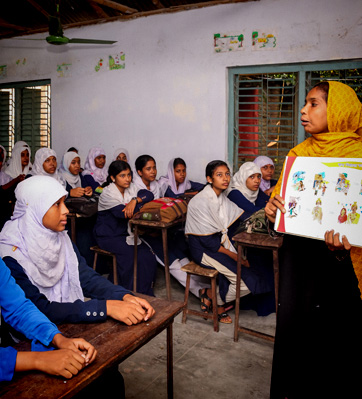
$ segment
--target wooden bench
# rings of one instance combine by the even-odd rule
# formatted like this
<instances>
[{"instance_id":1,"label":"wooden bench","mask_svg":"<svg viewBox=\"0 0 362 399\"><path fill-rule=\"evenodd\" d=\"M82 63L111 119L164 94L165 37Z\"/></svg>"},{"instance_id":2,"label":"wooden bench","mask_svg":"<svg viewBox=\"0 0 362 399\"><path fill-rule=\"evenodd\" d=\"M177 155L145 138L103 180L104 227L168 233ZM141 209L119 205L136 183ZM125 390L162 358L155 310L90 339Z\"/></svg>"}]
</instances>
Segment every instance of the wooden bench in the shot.
<instances>
[{"instance_id":1,"label":"wooden bench","mask_svg":"<svg viewBox=\"0 0 362 399\"><path fill-rule=\"evenodd\" d=\"M181 270L187 273L187 277L185 290L184 307L182 321L184 323L186 323L187 314L191 314L197 316L202 317L205 319L213 318L214 330L216 332L220 331L219 330L218 319L217 307L216 285L216 279L219 272L215 269L210 269L202 267L192 261L181 268ZM188 301L191 275L196 275L210 278L211 280L213 311L211 315L204 312L200 311L193 310L188 308Z\"/></svg>"},{"instance_id":2,"label":"wooden bench","mask_svg":"<svg viewBox=\"0 0 362 399\"><path fill-rule=\"evenodd\" d=\"M113 268L113 275L114 285L118 285L117 263L117 262L115 254L109 251L105 250L102 249L97 246L93 246L89 248L91 249L90 250L94 251L95 254L93 264L93 269L96 270L96 269L98 254L103 256L107 256L112 258Z\"/></svg>"}]
</instances>

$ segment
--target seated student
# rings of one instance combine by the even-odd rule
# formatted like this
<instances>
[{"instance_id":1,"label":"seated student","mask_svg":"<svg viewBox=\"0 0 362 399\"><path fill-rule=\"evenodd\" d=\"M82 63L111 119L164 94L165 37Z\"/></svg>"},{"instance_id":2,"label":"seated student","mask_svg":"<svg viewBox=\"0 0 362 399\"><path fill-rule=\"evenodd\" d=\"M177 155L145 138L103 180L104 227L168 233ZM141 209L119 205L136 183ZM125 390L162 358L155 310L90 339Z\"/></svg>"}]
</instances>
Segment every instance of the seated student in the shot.
<instances>
[{"instance_id":1,"label":"seated student","mask_svg":"<svg viewBox=\"0 0 362 399\"><path fill-rule=\"evenodd\" d=\"M159 180L161 184L167 184L167 189L164 195L166 197L176 198L182 196L186 191L196 193L204 188L204 184L199 183L188 180L186 170L186 164L184 160L180 158L175 158L171 159L168 165L168 170L167 175L160 178Z\"/></svg>"},{"instance_id":2,"label":"seated student","mask_svg":"<svg viewBox=\"0 0 362 399\"><path fill-rule=\"evenodd\" d=\"M12 150L12 154L5 166L4 172L12 178L16 178L20 175L26 176L32 168L32 164L30 163L31 151L30 147L27 143L23 141L18 141L14 146Z\"/></svg>"},{"instance_id":3,"label":"seated student","mask_svg":"<svg viewBox=\"0 0 362 399\"><path fill-rule=\"evenodd\" d=\"M86 186L90 186L94 193L98 187L102 186L106 181L108 173L105 167L106 161L106 157L105 152L102 148L98 147L92 147L89 151L84 167L82 174ZM99 193L102 191L98 189Z\"/></svg>"},{"instance_id":4,"label":"seated student","mask_svg":"<svg viewBox=\"0 0 362 399\"><path fill-rule=\"evenodd\" d=\"M56 154L54 150L49 148L41 148L36 151L35 156L34 163L31 171L26 177L36 176L37 175L53 177L55 179L64 187L67 185L61 174L58 170L57 165L57 158Z\"/></svg>"},{"instance_id":5,"label":"seated student","mask_svg":"<svg viewBox=\"0 0 362 399\"><path fill-rule=\"evenodd\" d=\"M183 286L186 286L186 273L180 270L180 268L190 262L189 257L188 250L183 231L181 232L177 229L168 230L168 242L169 268L171 275L175 277ZM146 189L152 192L155 199L163 197L168 184L156 180L157 172L156 163L153 157L146 155L142 155L137 158L135 163L136 171L134 181L138 189ZM159 234L147 234L142 234L142 240L150 246L156 255L160 264L164 265L164 257L162 239ZM199 295L199 290L206 287L211 287L207 279L198 278L192 275L190 287L190 291L197 296Z\"/></svg>"},{"instance_id":6,"label":"seated student","mask_svg":"<svg viewBox=\"0 0 362 399\"><path fill-rule=\"evenodd\" d=\"M143 204L153 199L153 195L150 191L142 189L140 191L132 181L131 170L130 165L123 161L114 161L109 165L107 183L104 187L99 199L97 220L94 229L94 234L98 245L101 248L115 253L117 258L118 280L121 285L130 290L133 290L134 264L134 238L131 232L128 221L140 208ZM153 295L153 284L155 280L157 264L156 258L147 245L146 245L139 240L137 252L137 291L144 294ZM113 280L112 274L109 279Z\"/></svg>"},{"instance_id":7,"label":"seated student","mask_svg":"<svg viewBox=\"0 0 362 399\"><path fill-rule=\"evenodd\" d=\"M269 199L269 196L259 189L261 178L260 168L252 162L246 162L240 167L238 172L233 177L231 181L231 187L228 191L228 198L236 204L240 208L249 213L253 213L265 207Z\"/></svg>"},{"instance_id":8,"label":"seated student","mask_svg":"<svg viewBox=\"0 0 362 399\"><path fill-rule=\"evenodd\" d=\"M273 179L274 174L275 170L274 161L273 163L272 159L266 156L258 156L253 162L258 166L259 166L261 170L262 176L260 187L260 188L263 192L269 196L270 196L277 182L277 180Z\"/></svg>"},{"instance_id":9,"label":"seated student","mask_svg":"<svg viewBox=\"0 0 362 399\"><path fill-rule=\"evenodd\" d=\"M64 154L63 158L62 167L60 168L60 172L62 176L66 183L66 189L68 192L70 197L74 197L91 196L93 192L91 186L85 186L85 182L83 177L80 173L81 168L80 165L80 158L77 152L69 151Z\"/></svg>"},{"instance_id":10,"label":"seated student","mask_svg":"<svg viewBox=\"0 0 362 399\"><path fill-rule=\"evenodd\" d=\"M126 162L130 165L131 164L131 160L129 154L129 152L124 148L117 148L114 152L112 161L114 161L118 160Z\"/></svg>"},{"instance_id":11,"label":"seated student","mask_svg":"<svg viewBox=\"0 0 362 399\"><path fill-rule=\"evenodd\" d=\"M225 193L230 183L230 172L226 163L220 160L216 160L209 163L206 168L206 177L208 183L203 190L190 200L187 213L185 231L188 239L191 255L195 262L206 268L216 268L219 272L219 281L217 303L220 323L232 323L231 317L225 312L224 304L235 300L236 288L237 252L232 243L231 239L241 220L250 215L228 199ZM273 288L270 283L258 269L258 265L250 262L251 267L243 267L241 276L240 295L244 296L250 293L259 294L272 291ZM200 294L202 311L208 312L212 309L211 290L202 290Z\"/></svg>"},{"instance_id":12,"label":"seated student","mask_svg":"<svg viewBox=\"0 0 362 399\"><path fill-rule=\"evenodd\" d=\"M5 321L15 329L25 335L28 339L32 339L32 351L18 351L12 347L0 347L0 381L11 381L15 372L38 370L48 374L61 376L65 378L70 378L94 360L96 356L96 351L93 346L83 339L70 339L63 336L58 329L47 317L43 315L33 303L25 297L24 293L12 277L9 270L0 257L0 304L2 315ZM50 350L55 347L60 350Z\"/></svg>"},{"instance_id":13,"label":"seated student","mask_svg":"<svg viewBox=\"0 0 362 399\"><path fill-rule=\"evenodd\" d=\"M68 212L64 202L67 192L55 179L45 176L35 176L21 182L16 189L16 203L13 218L6 223L0 234L0 254L17 282L24 291L26 296L54 323L102 322L106 320L108 316L130 325L139 323L152 317L154 310L146 300L136 297L123 287L114 285L87 265L75 246L71 242L68 234L64 231ZM84 302L84 297L92 298Z\"/></svg>"},{"instance_id":14,"label":"seated student","mask_svg":"<svg viewBox=\"0 0 362 399\"><path fill-rule=\"evenodd\" d=\"M13 211L13 206L15 202L15 196L14 191L17 185L21 181L26 177L22 174L13 179L11 176L2 171L2 168L5 162L6 158L6 151L4 147L0 145L0 207L1 211L0 216L0 230L1 230L5 222L10 219Z\"/></svg>"}]
</instances>

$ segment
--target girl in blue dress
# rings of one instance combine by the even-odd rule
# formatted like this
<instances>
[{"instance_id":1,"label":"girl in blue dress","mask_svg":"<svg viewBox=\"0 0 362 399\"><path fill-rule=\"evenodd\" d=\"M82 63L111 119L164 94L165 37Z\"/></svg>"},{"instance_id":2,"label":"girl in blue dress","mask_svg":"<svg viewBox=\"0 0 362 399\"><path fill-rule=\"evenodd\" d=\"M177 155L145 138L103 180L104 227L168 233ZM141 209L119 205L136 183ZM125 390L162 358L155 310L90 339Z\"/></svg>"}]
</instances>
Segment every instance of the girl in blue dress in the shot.
<instances>
[{"instance_id":1,"label":"girl in blue dress","mask_svg":"<svg viewBox=\"0 0 362 399\"><path fill-rule=\"evenodd\" d=\"M129 220L140 208L145 203L155 198L150 191L145 189L139 189L132 181L132 177L130 165L123 161L114 161L109 165L108 185L104 187L99 199L98 212L97 221L94 228L94 234L97 242L100 248L111 251L116 254L117 259L118 279L121 285L130 290L133 290L134 248L134 238L129 225ZM155 257L149 248L139 240L137 251L137 288L138 292L149 295L153 295L153 286L156 274L157 262ZM111 274L110 279L114 278Z\"/></svg>"}]
</instances>

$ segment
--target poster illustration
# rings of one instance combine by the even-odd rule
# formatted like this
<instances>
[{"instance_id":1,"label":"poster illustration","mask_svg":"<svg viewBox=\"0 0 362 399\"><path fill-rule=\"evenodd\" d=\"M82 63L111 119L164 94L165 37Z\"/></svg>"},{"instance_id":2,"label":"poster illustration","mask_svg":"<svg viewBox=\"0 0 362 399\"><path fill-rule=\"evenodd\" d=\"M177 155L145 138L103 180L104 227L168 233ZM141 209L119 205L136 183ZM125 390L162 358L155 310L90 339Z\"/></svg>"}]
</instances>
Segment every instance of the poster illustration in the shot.
<instances>
[{"instance_id":1,"label":"poster illustration","mask_svg":"<svg viewBox=\"0 0 362 399\"><path fill-rule=\"evenodd\" d=\"M72 64L63 63L57 65L57 76L60 77L70 77L71 75L71 66Z\"/></svg>"},{"instance_id":2,"label":"poster illustration","mask_svg":"<svg viewBox=\"0 0 362 399\"><path fill-rule=\"evenodd\" d=\"M109 70L125 69L125 53L121 52L120 53L112 55L109 55Z\"/></svg>"},{"instance_id":3,"label":"poster illustration","mask_svg":"<svg viewBox=\"0 0 362 399\"><path fill-rule=\"evenodd\" d=\"M7 74L7 65L0 65L0 79L6 78Z\"/></svg>"},{"instance_id":4,"label":"poster illustration","mask_svg":"<svg viewBox=\"0 0 362 399\"><path fill-rule=\"evenodd\" d=\"M281 195L285 200L286 213L277 212L275 226L276 230L283 233L292 234L324 240L324 235L327 230L332 230L346 236L351 245L362 247L362 221L361 217L362 209L362 158L352 158L286 157L281 190Z\"/></svg>"},{"instance_id":5,"label":"poster illustration","mask_svg":"<svg viewBox=\"0 0 362 399\"><path fill-rule=\"evenodd\" d=\"M216 33L218 34L214 34L214 49L216 53L233 51L242 50L243 48L244 35L239 33L240 34L224 34Z\"/></svg>"},{"instance_id":6,"label":"poster illustration","mask_svg":"<svg viewBox=\"0 0 362 399\"><path fill-rule=\"evenodd\" d=\"M252 34L252 49L257 50L262 50L273 49L277 46L277 41L276 36L272 33L265 33L257 31L253 31Z\"/></svg>"}]
</instances>

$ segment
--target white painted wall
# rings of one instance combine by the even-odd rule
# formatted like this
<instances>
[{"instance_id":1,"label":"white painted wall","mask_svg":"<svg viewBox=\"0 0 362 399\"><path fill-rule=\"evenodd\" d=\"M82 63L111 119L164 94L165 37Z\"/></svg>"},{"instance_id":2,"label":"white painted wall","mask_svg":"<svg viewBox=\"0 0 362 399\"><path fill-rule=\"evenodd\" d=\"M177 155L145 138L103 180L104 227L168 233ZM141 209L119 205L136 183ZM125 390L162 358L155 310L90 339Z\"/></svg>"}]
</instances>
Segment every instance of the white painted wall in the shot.
<instances>
[{"instance_id":1,"label":"white painted wall","mask_svg":"<svg viewBox=\"0 0 362 399\"><path fill-rule=\"evenodd\" d=\"M84 159L91 145L103 145L110 162L114 148L125 147L129 150L133 162L141 153L148 153L156 158L159 176L165 173L169 159L178 156L183 157L188 165L189 178L203 182L205 165L212 159L227 159L227 67L236 66L290 63L359 58L362 54L362 9L360 0L263 0L252 2L217 6L194 10L67 30L65 36L74 37L118 40L114 46L79 45L51 46L45 42L9 40L0 40L0 65L7 65L7 75L0 83L42 79L52 79L52 146L60 157L69 146L77 146ZM213 34L239 32L245 34L245 50L215 54L213 46ZM253 29L275 33L278 41L276 49L268 51L252 51L250 38ZM107 67L108 56L122 51L126 54L126 69L111 71ZM71 64L70 76L58 77L57 64ZM98 73L94 69L101 57L106 62ZM33 36L46 37L45 33ZM25 59L25 64L15 62Z\"/></svg>"}]
</instances>

